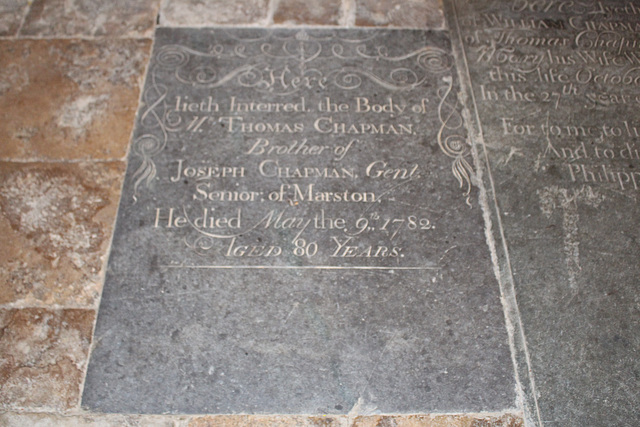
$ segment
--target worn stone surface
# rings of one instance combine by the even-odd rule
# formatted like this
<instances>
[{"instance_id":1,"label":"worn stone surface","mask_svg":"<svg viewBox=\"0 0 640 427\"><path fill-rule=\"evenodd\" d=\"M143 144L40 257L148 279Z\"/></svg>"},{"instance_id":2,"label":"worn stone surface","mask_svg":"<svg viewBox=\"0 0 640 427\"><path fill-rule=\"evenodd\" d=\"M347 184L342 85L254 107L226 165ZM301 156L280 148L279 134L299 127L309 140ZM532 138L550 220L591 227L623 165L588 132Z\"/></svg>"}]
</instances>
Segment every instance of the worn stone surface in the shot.
<instances>
[{"instance_id":1,"label":"worn stone surface","mask_svg":"<svg viewBox=\"0 0 640 427\"><path fill-rule=\"evenodd\" d=\"M62 415L50 413L21 413L9 412L4 414L0 414L0 425L11 427L20 427L24 426L39 427L119 427L124 426L147 427L167 427L186 426L188 421L188 417L175 416L131 415L112 415L100 414Z\"/></svg>"},{"instance_id":2,"label":"worn stone surface","mask_svg":"<svg viewBox=\"0 0 640 427\"><path fill-rule=\"evenodd\" d=\"M480 415L441 415L351 416L282 416L224 415L195 417L173 416L111 415L106 414L58 415L54 414L10 413L0 414L0 422L3 426L16 427L27 425L37 427L82 427L86 426L115 427L130 425L142 427L182 426L187 427L234 427L238 426L303 427L476 427L523 427L522 417L509 414L500 416Z\"/></svg>"},{"instance_id":3,"label":"worn stone surface","mask_svg":"<svg viewBox=\"0 0 640 427\"><path fill-rule=\"evenodd\" d=\"M342 416L230 416L226 415L199 417L192 419L189 423L188 427L233 427L237 426L318 427L427 427L519 427L523 426L523 419L516 415L507 414L501 416L479 415L398 415Z\"/></svg>"},{"instance_id":4,"label":"worn stone surface","mask_svg":"<svg viewBox=\"0 0 640 427\"><path fill-rule=\"evenodd\" d=\"M257 24L264 23L268 15L268 8L269 0L239 0L235 1L217 0L171 0L163 4L160 17L160 24L168 26L206 26L230 24Z\"/></svg>"},{"instance_id":5,"label":"worn stone surface","mask_svg":"<svg viewBox=\"0 0 640 427\"><path fill-rule=\"evenodd\" d=\"M320 2L310 2L302 0L280 0L274 13L273 20L274 24L282 24L286 25L290 24L297 25L301 24L318 25L338 25L341 14L341 0L331 0Z\"/></svg>"},{"instance_id":6,"label":"worn stone surface","mask_svg":"<svg viewBox=\"0 0 640 427\"><path fill-rule=\"evenodd\" d=\"M29 4L28 0L0 0L0 36L12 36L16 34L24 17L27 12Z\"/></svg>"},{"instance_id":7,"label":"worn stone surface","mask_svg":"<svg viewBox=\"0 0 640 427\"><path fill-rule=\"evenodd\" d=\"M389 27L439 29L444 26L444 18L440 0L356 0L356 26Z\"/></svg>"},{"instance_id":8,"label":"worn stone surface","mask_svg":"<svg viewBox=\"0 0 640 427\"><path fill-rule=\"evenodd\" d=\"M122 175L124 171L124 163L25 164L0 162L0 232L3 237L3 243L0 247L0 304L18 306L41 305L55 305L79 307L96 307L101 289L103 267L106 257L117 207Z\"/></svg>"},{"instance_id":9,"label":"worn stone surface","mask_svg":"<svg viewBox=\"0 0 640 427\"><path fill-rule=\"evenodd\" d=\"M458 85L446 33L416 31L354 30L164 29L159 31L133 142L96 334L98 344L92 356L83 401L87 408L110 412L347 414L357 403L363 412L416 413L439 411L496 411L515 406L515 387L503 312L485 238L470 150L457 97Z\"/></svg>"},{"instance_id":10,"label":"worn stone surface","mask_svg":"<svg viewBox=\"0 0 640 427\"><path fill-rule=\"evenodd\" d=\"M188 427L211 427L216 426L223 427L246 426L302 427L340 427L346 424L347 420L343 417L335 416L288 416L276 415L272 416L232 415L219 415L213 416L196 417L189 421Z\"/></svg>"},{"instance_id":11,"label":"worn stone surface","mask_svg":"<svg viewBox=\"0 0 640 427\"><path fill-rule=\"evenodd\" d=\"M390 416L381 415L371 416L362 416L356 417L351 425L353 427L385 427L389 426L398 427L520 427L524 426L522 417L510 414L500 416L496 415L424 415Z\"/></svg>"},{"instance_id":12,"label":"worn stone surface","mask_svg":"<svg viewBox=\"0 0 640 427\"><path fill-rule=\"evenodd\" d=\"M124 157L129 140L144 69L149 54L150 40L108 40L98 41L48 40L32 41L0 41L0 61L3 65L0 71L0 109L6 113L0 125L0 158L23 159L111 159Z\"/></svg>"},{"instance_id":13,"label":"worn stone surface","mask_svg":"<svg viewBox=\"0 0 640 427\"><path fill-rule=\"evenodd\" d=\"M120 37L148 37L152 35L159 7L159 0L34 0L20 35L39 36L97 36Z\"/></svg>"},{"instance_id":14,"label":"worn stone surface","mask_svg":"<svg viewBox=\"0 0 640 427\"><path fill-rule=\"evenodd\" d=\"M61 415L50 413L10 413L0 414L0 424L9 427L20 427L24 426L39 427L118 427L125 426L148 427L169 427L184 426L188 421L188 417L172 416L151 416L129 415L82 414L80 415Z\"/></svg>"},{"instance_id":15,"label":"worn stone surface","mask_svg":"<svg viewBox=\"0 0 640 427\"><path fill-rule=\"evenodd\" d=\"M67 410L78 406L83 375L86 364L95 314L93 310L50 310L33 308L13 310L0 309L0 388L0 409L26 409Z\"/></svg>"},{"instance_id":16,"label":"worn stone surface","mask_svg":"<svg viewBox=\"0 0 640 427\"><path fill-rule=\"evenodd\" d=\"M544 3L484 1L473 2L453 1L451 28L461 29L483 140L478 141L488 160L487 168L497 200L493 223L502 225L510 258L501 267L506 273L504 280L513 284L526 341L525 358L521 358L523 384L529 372L533 375L531 385L526 387L528 415L533 425L640 425L640 364L640 298L638 282L640 196L640 125L636 107L640 96L637 52L640 15L637 6L629 2Z\"/></svg>"}]
</instances>

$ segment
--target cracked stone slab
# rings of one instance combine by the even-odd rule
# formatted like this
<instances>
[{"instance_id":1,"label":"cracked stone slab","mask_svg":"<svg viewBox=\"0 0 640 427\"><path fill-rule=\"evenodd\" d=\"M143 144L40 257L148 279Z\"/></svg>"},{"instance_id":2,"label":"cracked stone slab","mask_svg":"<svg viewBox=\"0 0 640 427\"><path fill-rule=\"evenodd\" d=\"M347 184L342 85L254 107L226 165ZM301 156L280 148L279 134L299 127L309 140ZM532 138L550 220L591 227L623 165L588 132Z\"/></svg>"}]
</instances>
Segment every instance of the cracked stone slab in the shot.
<instances>
[{"instance_id":1,"label":"cracked stone slab","mask_svg":"<svg viewBox=\"0 0 640 427\"><path fill-rule=\"evenodd\" d=\"M0 167L0 229L4 243L0 249L0 305L17 307L28 306L46 306L83 307L96 308L102 285L105 263L115 217L124 167L122 162L60 164L38 163L13 163L1 162Z\"/></svg>"},{"instance_id":2,"label":"cracked stone slab","mask_svg":"<svg viewBox=\"0 0 640 427\"><path fill-rule=\"evenodd\" d=\"M0 309L0 396L0 408L4 409L23 410L27 409L36 410L65 411L78 406L81 387L87 360L95 314L94 310L52 310L31 308L10 310Z\"/></svg>"},{"instance_id":3,"label":"cracked stone slab","mask_svg":"<svg viewBox=\"0 0 640 427\"><path fill-rule=\"evenodd\" d=\"M457 77L447 33L404 30L178 29L163 28L158 30L134 135L96 332L96 345L87 375L82 405L95 411L135 413L286 414L410 413L502 411L516 406L515 383L499 290L486 241L472 155L463 120Z\"/></svg>"},{"instance_id":4,"label":"cracked stone slab","mask_svg":"<svg viewBox=\"0 0 640 427\"><path fill-rule=\"evenodd\" d=\"M0 108L7 113L0 125L0 158L17 160L102 159L124 158L129 140L143 74L149 56L150 40L110 40L90 41L68 40L0 40L0 62L4 65L0 70Z\"/></svg>"}]
</instances>

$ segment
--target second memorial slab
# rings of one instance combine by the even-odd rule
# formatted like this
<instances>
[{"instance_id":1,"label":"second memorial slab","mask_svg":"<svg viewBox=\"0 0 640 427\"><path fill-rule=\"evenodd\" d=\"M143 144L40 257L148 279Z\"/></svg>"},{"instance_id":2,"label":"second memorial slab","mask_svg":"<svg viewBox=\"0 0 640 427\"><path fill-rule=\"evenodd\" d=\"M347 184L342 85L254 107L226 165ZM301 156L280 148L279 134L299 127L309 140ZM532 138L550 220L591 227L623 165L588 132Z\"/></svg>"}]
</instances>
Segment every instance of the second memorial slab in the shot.
<instances>
[{"instance_id":1,"label":"second memorial slab","mask_svg":"<svg viewBox=\"0 0 640 427\"><path fill-rule=\"evenodd\" d=\"M621 0L597 1L480 1L472 2L447 1L451 27L459 29L479 127L478 145L486 160L486 173L495 196L493 222L503 228L496 238L509 253L502 265L505 282L512 281L522 326L521 378L529 376L525 413L531 425L593 426L610 425L640 425L640 358L640 301L638 289L640 164L640 122L637 115L640 102L640 10L634 3Z\"/></svg>"},{"instance_id":2,"label":"second memorial slab","mask_svg":"<svg viewBox=\"0 0 640 427\"><path fill-rule=\"evenodd\" d=\"M113 245L83 402L93 409L118 412L257 413L347 413L355 407L362 412L495 411L515 407L514 377L499 291L486 242L471 150L461 113L455 69L447 33L416 31L351 31L227 29L163 29L158 32L132 146Z\"/></svg>"}]
</instances>

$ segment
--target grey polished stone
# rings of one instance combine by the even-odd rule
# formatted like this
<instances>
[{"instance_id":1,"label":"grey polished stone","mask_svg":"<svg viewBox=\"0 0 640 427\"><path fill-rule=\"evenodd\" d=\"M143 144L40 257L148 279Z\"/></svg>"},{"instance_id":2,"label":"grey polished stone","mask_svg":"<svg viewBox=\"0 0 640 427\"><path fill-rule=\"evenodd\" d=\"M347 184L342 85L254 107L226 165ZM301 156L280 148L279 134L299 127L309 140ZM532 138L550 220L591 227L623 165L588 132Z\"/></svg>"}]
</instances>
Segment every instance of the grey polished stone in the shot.
<instances>
[{"instance_id":1,"label":"grey polished stone","mask_svg":"<svg viewBox=\"0 0 640 427\"><path fill-rule=\"evenodd\" d=\"M83 398L83 406L105 412L254 413L410 413L502 411L516 406L515 380L499 291L487 244L472 152L463 121L456 72L447 33L403 30L351 30L159 29L134 136Z\"/></svg>"},{"instance_id":2,"label":"grey polished stone","mask_svg":"<svg viewBox=\"0 0 640 427\"><path fill-rule=\"evenodd\" d=\"M478 122L477 142L486 156L485 181L495 196L493 223L502 226L503 235L495 234L503 251L501 267L504 282L511 285L512 302L521 316L518 356L520 378L527 393L527 414L531 425L567 426L640 425L640 298L638 290L640 168L640 122L637 114L640 97L639 45L640 9L635 2L478 1L472 3L454 0L447 3L454 39L463 41L466 60Z\"/></svg>"}]
</instances>

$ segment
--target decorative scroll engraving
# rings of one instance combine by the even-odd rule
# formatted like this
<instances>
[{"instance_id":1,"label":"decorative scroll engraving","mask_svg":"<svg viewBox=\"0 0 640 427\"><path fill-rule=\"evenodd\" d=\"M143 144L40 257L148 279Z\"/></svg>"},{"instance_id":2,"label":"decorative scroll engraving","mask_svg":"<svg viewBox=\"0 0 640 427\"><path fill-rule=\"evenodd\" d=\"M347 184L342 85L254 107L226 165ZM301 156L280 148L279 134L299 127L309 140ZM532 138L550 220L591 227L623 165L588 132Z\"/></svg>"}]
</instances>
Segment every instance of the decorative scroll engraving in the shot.
<instances>
[{"instance_id":1,"label":"decorative scroll engraving","mask_svg":"<svg viewBox=\"0 0 640 427\"><path fill-rule=\"evenodd\" d=\"M376 47L373 53L369 53L365 45L349 46L362 41L340 40L332 45L329 53L332 57L348 60L352 59L382 61L397 63L414 59L417 69L425 73L420 75L406 66L393 69L386 75L382 76L361 67L346 66L336 70L323 71L317 68L310 67L311 62L323 59L323 45L304 31L300 31L292 37L268 42L263 38L247 40L239 40L242 44L230 50L218 45L212 46L204 52L178 45L168 45L162 48L155 57L158 66L175 70L175 78L182 83L209 88L219 87L232 80L244 87L250 87L260 92L284 96L315 87L326 88L331 85L347 90L352 90L360 87L363 77L389 90L411 90L424 82L430 73L443 73L451 69L453 62L451 55L438 47L426 46L404 55L390 56L386 47ZM195 65L191 63L203 58L210 60L233 57L246 59L246 63L239 67L222 72L209 65ZM272 64L275 58L277 65Z\"/></svg>"},{"instance_id":2,"label":"decorative scroll engraving","mask_svg":"<svg viewBox=\"0 0 640 427\"><path fill-rule=\"evenodd\" d=\"M150 130L160 129L160 135L153 133L146 133L137 138L133 143L132 149L136 156L141 159L141 165L135 172L133 176L134 180L134 192L133 199L137 200L139 186L144 183L147 188L150 186L156 176L156 167L151 157L161 152L167 144L167 134L168 130L163 119L164 113L160 114L158 110L166 110L166 104L163 103L167 93L166 87L162 85L157 84L155 76L152 73L152 83L148 89L144 92L143 97L145 103L147 107L142 115L140 120L142 125Z\"/></svg>"},{"instance_id":3,"label":"decorative scroll engraving","mask_svg":"<svg viewBox=\"0 0 640 427\"><path fill-rule=\"evenodd\" d=\"M464 125L463 118L458 110L459 102L456 96L453 105L447 100L452 91L453 84L451 76L447 76L442 79L447 85L440 88L438 94L440 101L438 108L438 115L441 125L437 138L438 144L442 152L449 157L454 159L452 166L452 170L453 174L460 184L460 188L466 187L467 204L471 206L470 200L471 180L474 174L473 168L466 158L470 154L471 146L470 142L467 138L463 136Z\"/></svg>"}]
</instances>

